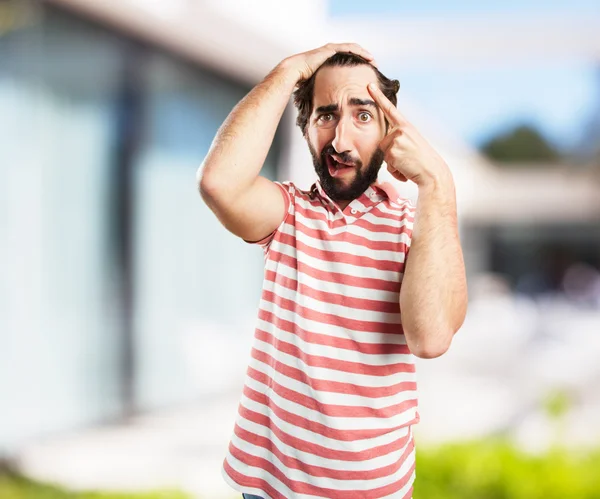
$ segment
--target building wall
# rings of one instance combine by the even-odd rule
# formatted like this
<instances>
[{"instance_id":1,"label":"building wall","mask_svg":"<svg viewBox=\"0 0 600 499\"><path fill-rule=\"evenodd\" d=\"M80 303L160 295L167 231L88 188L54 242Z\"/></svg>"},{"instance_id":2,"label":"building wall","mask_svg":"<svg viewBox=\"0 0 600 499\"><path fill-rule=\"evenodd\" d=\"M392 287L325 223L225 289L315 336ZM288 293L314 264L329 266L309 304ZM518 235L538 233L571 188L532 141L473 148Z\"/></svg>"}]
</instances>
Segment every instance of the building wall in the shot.
<instances>
[{"instance_id":1,"label":"building wall","mask_svg":"<svg viewBox=\"0 0 600 499\"><path fill-rule=\"evenodd\" d=\"M263 254L226 232L198 197L194 176L220 124L248 87L135 42L74 15L31 2L27 22L0 35L0 276L0 453L7 452L26 439L124 417L129 412L185 403L226 386L223 335L233 340L245 337L259 299ZM263 172L275 179L279 138Z\"/></svg>"}]
</instances>

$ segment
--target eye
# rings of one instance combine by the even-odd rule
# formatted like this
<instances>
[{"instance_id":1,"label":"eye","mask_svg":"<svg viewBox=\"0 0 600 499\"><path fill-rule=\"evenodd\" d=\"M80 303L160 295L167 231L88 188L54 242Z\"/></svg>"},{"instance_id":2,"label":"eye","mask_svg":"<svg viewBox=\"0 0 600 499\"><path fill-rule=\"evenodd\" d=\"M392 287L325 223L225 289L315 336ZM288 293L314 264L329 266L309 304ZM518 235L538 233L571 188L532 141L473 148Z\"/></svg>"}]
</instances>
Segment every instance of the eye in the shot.
<instances>
[{"instance_id":1,"label":"eye","mask_svg":"<svg viewBox=\"0 0 600 499\"><path fill-rule=\"evenodd\" d=\"M333 120L333 114L331 113L327 113L319 116L318 121L323 122L329 122Z\"/></svg>"},{"instance_id":2,"label":"eye","mask_svg":"<svg viewBox=\"0 0 600 499\"><path fill-rule=\"evenodd\" d=\"M358 118L360 122L366 123L370 121L372 118L371 114L367 112L363 111L358 114Z\"/></svg>"}]
</instances>

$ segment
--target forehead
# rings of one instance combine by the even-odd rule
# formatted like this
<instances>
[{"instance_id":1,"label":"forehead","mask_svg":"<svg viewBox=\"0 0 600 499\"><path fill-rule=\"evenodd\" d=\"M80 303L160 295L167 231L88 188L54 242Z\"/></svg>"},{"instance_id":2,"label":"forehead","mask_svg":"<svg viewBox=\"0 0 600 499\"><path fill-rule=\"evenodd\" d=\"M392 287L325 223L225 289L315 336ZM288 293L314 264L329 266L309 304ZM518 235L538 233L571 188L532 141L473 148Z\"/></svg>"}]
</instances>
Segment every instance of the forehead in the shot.
<instances>
[{"instance_id":1,"label":"forehead","mask_svg":"<svg viewBox=\"0 0 600 499\"><path fill-rule=\"evenodd\" d=\"M313 100L313 109L320 106L332 104L337 104L341 105L345 104L349 98L355 98L372 99L367 90L367 85L372 82L377 83L377 77L372 67L364 64L356 66L341 66L326 67L319 69L315 77Z\"/></svg>"}]
</instances>

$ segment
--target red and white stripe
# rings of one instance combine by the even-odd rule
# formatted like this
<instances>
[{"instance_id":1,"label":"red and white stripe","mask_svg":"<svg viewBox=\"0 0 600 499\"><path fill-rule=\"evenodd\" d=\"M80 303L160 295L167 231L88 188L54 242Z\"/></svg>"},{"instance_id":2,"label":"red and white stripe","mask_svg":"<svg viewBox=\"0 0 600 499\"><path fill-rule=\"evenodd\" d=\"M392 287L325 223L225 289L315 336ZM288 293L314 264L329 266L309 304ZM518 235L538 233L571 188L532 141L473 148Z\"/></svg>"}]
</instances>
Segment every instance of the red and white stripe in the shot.
<instances>
[{"instance_id":1,"label":"red and white stripe","mask_svg":"<svg viewBox=\"0 0 600 499\"><path fill-rule=\"evenodd\" d=\"M279 183L287 205L287 217L273 234L259 242L265 253L265 274L254 339L236 424L222 468L224 479L236 490L270 499L312 499L316 497L350 499L411 498L415 472L415 454L412 426L418 422L415 363L403 335L399 299L405 259L410 247L415 208L410 201L397 198L386 186L373 185L341 213L317 182L310 191L298 190L292 182Z\"/></svg>"}]
</instances>

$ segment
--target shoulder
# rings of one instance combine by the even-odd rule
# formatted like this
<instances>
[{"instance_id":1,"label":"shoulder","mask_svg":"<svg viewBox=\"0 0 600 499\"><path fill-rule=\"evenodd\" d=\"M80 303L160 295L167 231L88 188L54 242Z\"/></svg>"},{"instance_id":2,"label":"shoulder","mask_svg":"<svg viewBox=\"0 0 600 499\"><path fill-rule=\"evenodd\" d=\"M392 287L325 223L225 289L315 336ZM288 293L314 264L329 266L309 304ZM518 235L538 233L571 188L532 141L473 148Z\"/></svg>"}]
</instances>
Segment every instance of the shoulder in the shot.
<instances>
[{"instance_id":1,"label":"shoulder","mask_svg":"<svg viewBox=\"0 0 600 499\"><path fill-rule=\"evenodd\" d=\"M294 182L288 180L284 181L280 181L274 182L277 184L290 195L292 199L297 198L310 200L308 199L314 199L317 192L314 183L311 188L307 190L299 188Z\"/></svg>"},{"instance_id":2,"label":"shoulder","mask_svg":"<svg viewBox=\"0 0 600 499\"><path fill-rule=\"evenodd\" d=\"M393 213L404 216L414 217L416 210L416 205L413 200L407 198L399 197L395 199L386 198L382 203L386 209Z\"/></svg>"},{"instance_id":3,"label":"shoulder","mask_svg":"<svg viewBox=\"0 0 600 499\"><path fill-rule=\"evenodd\" d=\"M387 181L378 181L372 186L386 197L383 202L388 209L399 212L413 212L417 209L415 204L411 199L399 195L398 189L394 183Z\"/></svg>"},{"instance_id":4,"label":"shoulder","mask_svg":"<svg viewBox=\"0 0 600 499\"><path fill-rule=\"evenodd\" d=\"M397 209L403 211L414 213L416 210L416 205L411 199L407 198L399 198L394 203Z\"/></svg>"}]
</instances>

